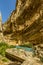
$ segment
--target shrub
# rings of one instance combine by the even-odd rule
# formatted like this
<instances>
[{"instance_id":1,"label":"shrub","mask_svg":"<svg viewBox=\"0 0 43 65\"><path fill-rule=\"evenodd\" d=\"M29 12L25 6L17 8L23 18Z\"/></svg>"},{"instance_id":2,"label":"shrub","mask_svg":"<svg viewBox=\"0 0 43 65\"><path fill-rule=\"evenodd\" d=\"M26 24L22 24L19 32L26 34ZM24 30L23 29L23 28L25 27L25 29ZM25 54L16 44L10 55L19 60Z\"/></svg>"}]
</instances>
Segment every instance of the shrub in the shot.
<instances>
[{"instance_id":1,"label":"shrub","mask_svg":"<svg viewBox=\"0 0 43 65\"><path fill-rule=\"evenodd\" d=\"M3 56L5 56L5 50L10 47L7 45L9 44L4 43L6 42L1 42L0 45L0 54Z\"/></svg>"}]
</instances>

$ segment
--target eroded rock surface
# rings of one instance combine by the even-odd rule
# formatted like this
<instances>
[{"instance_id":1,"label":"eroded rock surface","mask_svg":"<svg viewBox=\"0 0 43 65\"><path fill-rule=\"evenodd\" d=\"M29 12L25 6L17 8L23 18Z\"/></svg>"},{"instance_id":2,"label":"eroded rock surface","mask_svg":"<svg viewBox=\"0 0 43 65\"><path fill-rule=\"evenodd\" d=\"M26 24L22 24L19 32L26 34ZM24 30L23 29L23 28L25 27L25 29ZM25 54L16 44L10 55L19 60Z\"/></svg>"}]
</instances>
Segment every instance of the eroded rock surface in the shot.
<instances>
[{"instance_id":1,"label":"eroded rock surface","mask_svg":"<svg viewBox=\"0 0 43 65\"><path fill-rule=\"evenodd\" d=\"M35 53L36 53L36 55L38 58L41 58L41 57L43 58L43 0L17 0L17 4L16 4L16 10L13 11L7 21L3 24L3 35L4 35L5 42L8 42L10 44L11 43L11 44L23 44L23 43L26 43L29 42L32 43L34 48L35 48ZM40 60L37 61L36 60L35 58L33 59L33 57L30 56L30 59L29 59L29 57L28 57L28 60L24 61L22 65L29 65L29 64L32 65L32 64L35 65L36 64L36 65L43 65L43 64L40 63ZM27 57L25 57L23 55L22 60L26 59ZM15 52L13 52L14 54ZM19 60L21 59L19 58ZM18 56L19 57L20 55ZM27 56L25 55L25 56ZM25 63L25 62L27 62ZM11 53L12 53L12 52ZM27 54L28 54L28 53ZM22 55L21 55L22 56ZM14 57L14 56L13 56ZM31 60L32 59L32 60ZM29 60L30 60L30 61ZM29 62L29 63L28 63Z\"/></svg>"},{"instance_id":2,"label":"eroded rock surface","mask_svg":"<svg viewBox=\"0 0 43 65\"><path fill-rule=\"evenodd\" d=\"M26 58L30 56L31 57L33 53L31 52L26 51L21 49L17 49L16 48L12 49L7 49L6 52L6 57L7 57L12 60L14 61L15 60L22 62L26 60Z\"/></svg>"},{"instance_id":3,"label":"eroded rock surface","mask_svg":"<svg viewBox=\"0 0 43 65\"><path fill-rule=\"evenodd\" d=\"M41 59L36 56L34 58L33 53L33 52L26 51L22 49L18 49L14 48L16 49L10 49L6 50L6 57L15 62L15 60L19 62L16 63L21 62L20 65L43 65L43 63L39 60Z\"/></svg>"},{"instance_id":4,"label":"eroded rock surface","mask_svg":"<svg viewBox=\"0 0 43 65\"><path fill-rule=\"evenodd\" d=\"M6 39L9 44L13 43L11 44L21 44L29 42L32 43L34 48L35 48L35 52L38 57L41 57L39 56L43 57L43 52L42 54L43 50L43 0L23 0L25 1L21 0L17 0L16 9L16 10L12 12L10 17L9 18L5 24L4 22L3 28L3 32L5 39L5 41ZM10 43L10 42L11 42L12 43ZM42 46L42 47L41 48L41 46ZM39 48L40 48L40 49L39 50Z\"/></svg>"},{"instance_id":5,"label":"eroded rock surface","mask_svg":"<svg viewBox=\"0 0 43 65\"><path fill-rule=\"evenodd\" d=\"M11 15L7 21L3 26L3 32L5 39L5 41L6 39L9 44L21 44L29 42L33 44L33 47L35 47L38 53L40 53L39 50L37 50L36 45L38 48L39 46L41 51L41 45L43 46L43 0L24 0L26 1L21 0L17 0L16 9L16 10L11 13ZM42 47L42 51L43 51L43 49ZM11 42L12 43L10 43L10 42ZM42 56L43 56L43 55L42 54ZM41 53L42 53L42 52L41 52Z\"/></svg>"},{"instance_id":6,"label":"eroded rock surface","mask_svg":"<svg viewBox=\"0 0 43 65\"><path fill-rule=\"evenodd\" d=\"M30 42L34 44L43 43L43 0L37 0L39 1L35 0L24 0L26 1L21 0L17 0L16 9L16 10L12 12L10 17L9 18L6 23L4 23L3 27L4 31L3 31L6 39L9 39L9 43L10 41L14 41L14 43L18 43L19 44L20 43L21 44L26 42ZM17 42L15 42L15 41L16 41Z\"/></svg>"}]
</instances>

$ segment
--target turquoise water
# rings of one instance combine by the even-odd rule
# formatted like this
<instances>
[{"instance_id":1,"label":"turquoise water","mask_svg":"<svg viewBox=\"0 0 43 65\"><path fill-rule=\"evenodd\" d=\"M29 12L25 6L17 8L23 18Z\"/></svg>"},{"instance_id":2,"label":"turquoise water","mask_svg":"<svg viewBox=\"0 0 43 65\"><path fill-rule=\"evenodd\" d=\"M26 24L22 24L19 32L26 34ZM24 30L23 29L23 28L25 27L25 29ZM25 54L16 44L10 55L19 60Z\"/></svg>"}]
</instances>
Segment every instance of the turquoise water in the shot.
<instances>
[{"instance_id":1,"label":"turquoise water","mask_svg":"<svg viewBox=\"0 0 43 65\"><path fill-rule=\"evenodd\" d=\"M23 49L30 52L30 51L34 51L33 50L32 48L24 47L19 46L15 46L15 48L22 49Z\"/></svg>"}]
</instances>

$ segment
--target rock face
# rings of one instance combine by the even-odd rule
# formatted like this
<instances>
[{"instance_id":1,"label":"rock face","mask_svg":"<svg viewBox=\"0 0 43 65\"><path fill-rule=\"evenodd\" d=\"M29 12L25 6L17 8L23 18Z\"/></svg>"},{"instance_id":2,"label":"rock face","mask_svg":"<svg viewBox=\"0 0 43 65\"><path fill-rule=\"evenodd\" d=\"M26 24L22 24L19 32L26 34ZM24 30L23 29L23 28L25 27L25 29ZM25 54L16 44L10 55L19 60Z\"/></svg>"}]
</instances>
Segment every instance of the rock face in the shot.
<instances>
[{"instance_id":1,"label":"rock face","mask_svg":"<svg viewBox=\"0 0 43 65\"><path fill-rule=\"evenodd\" d=\"M5 37L7 40L8 42L8 39L10 44L10 42L13 43L13 42L19 44L20 44L28 42L31 42L33 44L36 49L37 49L35 46L39 46L43 45L43 0L24 0L26 1L21 0L17 0L16 9L16 10L11 13L11 15L7 21L3 26L3 33Z\"/></svg>"},{"instance_id":2,"label":"rock face","mask_svg":"<svg viewBox=\"0 0 43 65\"><path fill-rule=\"evenodd\" d=\"M28 42L28 41L34 44L41 43L43 43L43 0L37 0L39 1L35 0L24 0L26 1L21 0L17 0L16 9L16 10L11 13L11 15L7 21L3 26L4 32L5 37L8 37L10 41L11 40L15 40L16 42L22 44L20 43Z\"/></svg>"}]
</instances>

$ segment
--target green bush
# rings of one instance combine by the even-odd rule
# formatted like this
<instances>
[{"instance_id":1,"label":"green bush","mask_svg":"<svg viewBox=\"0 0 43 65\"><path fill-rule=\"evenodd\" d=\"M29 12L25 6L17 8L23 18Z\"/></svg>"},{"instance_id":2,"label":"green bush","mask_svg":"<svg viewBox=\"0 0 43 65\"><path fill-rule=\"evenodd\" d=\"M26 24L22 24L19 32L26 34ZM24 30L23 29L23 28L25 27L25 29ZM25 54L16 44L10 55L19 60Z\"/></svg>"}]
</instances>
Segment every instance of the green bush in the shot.
<instances>
[{"instance_id":1,"label":"green bush","mask_svg":"<svg viewBox=\"0 0 43 65\"><path fill-rule=\"evenodd\" d=\"M5 52L7 48L9 48L8 44L4 43L6 42L1 42L0 45L0 54L3 56L5 56Z\"/></svg>"},{"instance_id":2,"label":"green bush","mask_svg":"<svg viewBox=\"0 0 43 65\"><path fill-rule=\"evenodd\" d=\"M9 60L7 58L3 58L2 60L3 62L7 62Z\"/></svg>"},{"instance_id":3,"label":"green bush","mask_svg":"<svg viewBox=\"0 0 43 65\"><path fill-rule=\"evenodd\" d=\"M6 49L11 48L15 48L15 46L14 45L10 45L10 46L6 43L5 42L1 42L0 45L0 55L5 56L5 53Z\"/></svg>"},{"instance_id":4,"label":"green bush","mask_svg":"<svg viewBox=\"0 0 43 65\"><path fill-rule=\"evenodd\" d=\"M14 45L10 45L9 49L10 48L15 48L15 46Z\"/></svg>"}]
</instances>

